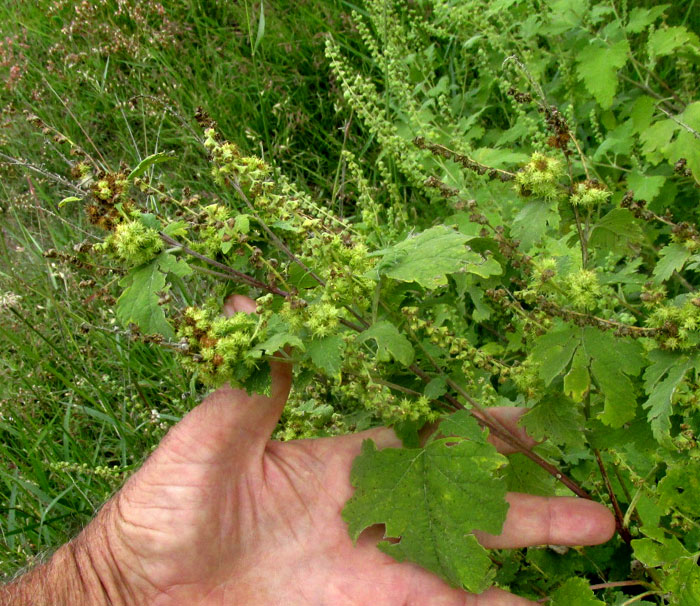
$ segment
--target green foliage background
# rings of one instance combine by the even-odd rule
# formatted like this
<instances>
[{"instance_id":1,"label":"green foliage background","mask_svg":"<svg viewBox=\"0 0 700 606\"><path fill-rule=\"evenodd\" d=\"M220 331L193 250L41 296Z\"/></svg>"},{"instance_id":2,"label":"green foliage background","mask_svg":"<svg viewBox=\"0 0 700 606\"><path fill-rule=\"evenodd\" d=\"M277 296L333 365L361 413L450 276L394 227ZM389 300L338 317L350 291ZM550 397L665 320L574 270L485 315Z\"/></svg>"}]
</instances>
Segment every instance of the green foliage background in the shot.
<instances>
[{"instance_id":1,"label":"green foliage background","mask_svg":"<svg viewBox=\"0 0 700 606\"><path fill-rule=\"evenodd\" d=\"M3 172L0 329L5 347L0 356L1 568L7 575L69 538L208 388L227 380L264 390L266 361L291 345L297 368L295 390L275 436L280 439L333 435L391 423L412 450L378 453L367 445L352 474L357 493L344 512L352 535L379 521L402 542L381 548L432 569L451 582L478 591L491 581L532 599L551 596L553 604L700 604L698 489L699 248L700 106L697 94L699 43L695 3L439 0L255 4L203 1L98 3L75 10L71 2L5 3L1 23L21 23L0 45ZM497 529L506 511L479 518L478 508L415 511L410 496L422 480L437 502L447 487L429 478L447 472L466 490L478 480L459 475L472 465L495 499L506 488L548 495L587 494L616 510L620 533L606 546L565 551L542 548L486 554L470 536L469 551L453 540L457 532ZM528 406L523 425L544 444L505 460L489 449L479 428L462 410L491 406ZM258 297L261 318L218 319L220 301L231 291ZM406 481L388 507L383 491L399 480L381 472L386 456L398 470L406 456L421 459L425 474ZM452 447L436 436L421 451L416 432L424 423L439 419ZM425 527L441 527L441 558L425 550Z\"/></svg>"}]
</instances>

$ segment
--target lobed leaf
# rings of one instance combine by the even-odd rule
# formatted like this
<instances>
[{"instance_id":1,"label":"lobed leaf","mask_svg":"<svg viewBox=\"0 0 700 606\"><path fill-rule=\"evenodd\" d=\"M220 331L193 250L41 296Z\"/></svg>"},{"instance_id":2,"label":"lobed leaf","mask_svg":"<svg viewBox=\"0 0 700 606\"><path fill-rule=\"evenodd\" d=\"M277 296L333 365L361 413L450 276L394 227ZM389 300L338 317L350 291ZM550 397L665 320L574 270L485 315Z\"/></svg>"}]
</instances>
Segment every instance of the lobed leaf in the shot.
<instances>
[{"instance_id":1,"label":"lobed leaf","mask_svg":"<svg viewBox=\"0 0 700 606\"><path fill-rule=\"evenodd\" d=\"M688 248L678 243L672 243L659 250L659 259L653 271L654 283L661 284L670 278L674 271L680 271L690 256L691 252Z\"/></svg>"},{"instance_id":2,"label":"lobed leaf","mask_svg":"<svg viewBox=\"0 0 700 606\"><path fill-rule=\"evenodd\" d=\"M379 451L371 440L364 441L361 454L354 462L351 479L356 491L343 510L343 518L348 524L351 537L356 541L364 529L376 524L385 524L385 537L399 539L397 543L381 542L379 548L399 561L410 560L434 572L451 584L479 594L490 585L494 575L487 552L478 542L473 532L479 530L497 534L501 531L508 507L505 498L505 481L494 474L507 462L486 440L487 436L468 412L461 411L449 417L440 425L439 432L453 437L432 440L423 448L399 449L389 448Z\"/></svg>"},{"instance_id":3,"label":"lobed leaf","mask_svg":"<svg viewBox=\"0 0 700 606\"><path fill-rule=\"evenodd\" d=\"M650 423L653 435L659 443L668 444L670 438L672 406L675 392L687 373L697 362L696 358L659 350L653 350L648 356L652 363L646 370L644 374L644 387L648 397L643 407L648 410L647 418Z\"/></svg>"},{"instance_id":4,"label":"lobed leaf","mask_svg":"<svg viewBox=\"0 0 700 606\"><path fill-rule=\"evenodd\" d=\"M337 374L340 370L342 366L344 352L346 345L344 339L338 335L329 335L329 336L309 341L306 345L306 350L314 365L332 376Z\"/></svg>"},{"instance_id":5,"label":"lobed leaf","mask_svg":"<svg viewBox=\"0 0 700 606\"><path fill-rule=\"evenodd\" d=\"M416 282L426 288L436 288L447 284L447 275L461 271L472 273L485 277L502 273L501 266L493 259L484 257L468 248L465 243L471 238L443 225L438 225L416 235L410 236L405 240L380 252L382 259L372 272L378 275L384 275L395 280L406 282Z\"/></svg>"},{"instance_id":6,"label":"lobed leaf","mask_svg":"<svg viewBox=\"0 0 700 606\"><path fill-rule=\"evenodd\" d=\"M683 26L675 26L654 30L649 36L647 48L650 55L654 57L669 55L679 48L686 45L693 46L697 46L698 42L697 35L689 31Z\"/></svg>"},{"instance_id":7,"label":"lobed leaf","mask_svg":"<svg viewBox=\"0 0 700 606\"><path fill-rule=\"evenodd\" d=\"M548 229L556 230L559 225L560 218L556 202L550 202L539 200L533 200L525 203L523 207L514 219L511 228L511 235L516 239L520 241L520 248L524 251L528 251L544 237L547 233Z\"/></svg>"},{"instance_id":8,"label":"lobed leaf","mask_svg":"<svg viewBox=\"0 0 700 606\"><path fill-rule=\"evenodd\" d=\"M591 372L605 398L604 410L599 417L604 423L613 427L619 427L634 418L637 405L634 385L629 377L639 374L644 365L640 343L629 339L616 338L610 333L590 327L584 327L582 342L587 355L591 358Z\"/></svg>"},{"instance_id":9,"label":"lobed leaf","mask_svg":"<svg viewBox=\"0 0 700 606\"><path fill-rule=\"evenodd\" d=\"M149 263L137 267L118 283L126 287L117 301L116 314L122 325L127 326L131 323L135 323L144 334L160 334L169 339L174 338L174 331L167 321L163 310L159 304L159 297L157 293L164 290L166 282L164 273L159 270L159 257Z\"/></svg>"},{"instance_id":10,"label":"lobed leaf","mask_svg":"<svg viewBox=\"0 0 700 606\"><path fill-rule=\"evenodd\" d=\"M586 87L604 110L611 107L618 85L617 71L627 63L630 48L628 41L624 39L609 45L597 40L586 47L577 55L577 71L579 76L583 81Z\"/></svg>"},{"instance_id":11,"label":"lobed leaf","mask_svg":"<svg viewBox=\"0 0 700 606\"><path fill-rule=\"evenodd\" d=\"M414 356L414 352L413 347L410 342L394 325L387 321L378 321L357 336L356 343L362 343L372 338L377 343L377 359L380 361L389 361L393 359L407 366L412 363Z\"/></svg>"}]
</instances>

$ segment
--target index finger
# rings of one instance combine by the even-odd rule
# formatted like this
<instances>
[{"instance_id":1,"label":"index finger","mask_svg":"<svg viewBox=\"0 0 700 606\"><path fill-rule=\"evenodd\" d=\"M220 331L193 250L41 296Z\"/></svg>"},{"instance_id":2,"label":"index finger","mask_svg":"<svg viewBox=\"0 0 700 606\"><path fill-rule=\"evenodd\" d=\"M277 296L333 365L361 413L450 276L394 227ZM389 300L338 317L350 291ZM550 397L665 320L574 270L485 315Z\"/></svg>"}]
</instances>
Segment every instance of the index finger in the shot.
<instances>
[{"instance_id":1,"label":"index finger","mask_svg":"<svg viewBox=\"0 0 700 606\"><path fill-rule=\"evenodd\" d=\"M542 497L519 493L507 493L506 498L510 506L501 534L495 535L479 531L474 533L484 547L492 549L516 548L540 545L595 545L609 540L615 534L615 519L611 512L602 504L576 497Z\"/></svg>"}]
</instances>

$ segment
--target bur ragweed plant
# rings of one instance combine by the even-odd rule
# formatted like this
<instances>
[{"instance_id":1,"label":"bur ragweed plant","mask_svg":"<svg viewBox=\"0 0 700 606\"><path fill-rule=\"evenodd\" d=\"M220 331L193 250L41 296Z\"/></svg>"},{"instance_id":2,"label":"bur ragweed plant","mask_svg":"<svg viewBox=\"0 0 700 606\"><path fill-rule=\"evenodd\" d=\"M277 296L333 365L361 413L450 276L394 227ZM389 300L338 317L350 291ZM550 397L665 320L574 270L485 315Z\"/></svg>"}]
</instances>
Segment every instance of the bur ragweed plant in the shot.
<instances>
[{"instance_id":1,"label":"bur ragweed plant","mask_svg":"<svg viewBox=\"0 0 700 606\"><path fill-rule=\"evenodd\" d=\"M295 365L295 390L276 435L283 439L337 434L383 424L393 426L407 448L386 453L366 444L353 477L358 492L343 511L352 535L409 510L414 523L395 536L401 558L418 562L454 585L479 593L494 583L536 600L552 596L552 604L692 604L700 600L698 520L691 503L700 502L697 485L698 383L698 248L697 209L698 155L692 141L698 114L691 84L698 44L674 9L556 4L425 1L406 8L395 2L375 0L353 18L368 55L360 66L331 39L326 52L339 90L338 109L359 118L368 137L365 149L342 153L338 174L348 174L342 214L336 199L316 198L284 176L271 161L246 153L204 120L203 149L209 156L209 177L195 196L171 190L146 173L159 162L156 154L128 172L93 174L82 203L92 224L103 228L107 258L121 266L116 314L122 330L173 352L194 381L214 388L226 382L249 391L267 391L270 361L288 360ZM597 499L609 505L617 518L617 537L603 548L489 553L476 542L474 530L498 533L506 517L506 490ZM488 413L488 406L527 406L522 425L534 439L548 441L533 448ZM234 291L254 298L258 314L221 315L223 299ZM388 513L376 514L365 498L372 485L393 494ZM444 500L446 461L465 502ZM516 454L506 460L487 442L487 432L509 445ZM419 432L433 429L439 429L424 443Z\"/></svg>"},{"instance_id":2,"label":"bur ragweed plant","mask_svg":"<svg viewBox=\"0 0 700 606\"><path fill-rule=\"evenodd\" d=\"M684 351L684 361L666 357L660 376L673 371L677 362L690 374L698 333L696 306L691 300L680 306L663 303L667 292L646 290L646 303L624 305L616 288L624 253L612 265L584 267L573 215L571 239L540 240L549 256L535 256L471 200L465 217L399 236L387 247L370 246L353 224L333 214L285 179L274 166L248 155L210 129L206 134L218 200L211 205L186 205L167 194L179 219L147 212L141 201L148 190L140 180L104 176L103 181L121 184L109 197L93 186L85 208L119 199L102 249L129 270L120 283L125 289L117 302L117 315L125 326L136 325L145 337L173 350L184 368L208 387L226 384L264 393L269 387L269 363L274 360L294 361L299 395L292 398L277 437L286 439L335 434L380 423L392 425L408 446L419 448L419 428L458 417L467 432L450 439L478 441L488 451L479 423L524 455L517 470L466 457L461 464L479 468L496 482L516 488L521 473L544 474L552 495L555 481L582 498L593 498L591 480L582 480L578 471L589 455L567 462L564 449L588 444L583 429L592 432L621 432L638 417L654 438L644 444L651 457L679 450L688 453L688 430L676 434L671 421L677 413L689 424L691 409L664 408L665 382L651 383L658 356ZM499 577L484 549L474 545L460 555L441 552L433 564L417 553L414 557L448 580L478 593ZM560 218L568 211L562 165L537 153L513 175L544 172L548 186L521 193L528 204L552 204ZM527 402L531 409L523 421L535 438L550 434L555 451L537 453L490 416L488 406ZM193 279L218 282L210 287L219 295L179 310L172 305L175 293ZM251 295L257 300L258 314L221 315L221 298L232 291ZM649 422L637 413L637 382L644 378ZM350 503L345 514L350 524L364 524L357 500ZM617 466L622 454L612 450L602 465L603 479ZM488 523L478 527L492 532L504 521L505 509L496 510ZM456 576L450 566L459 559L481 574ZM378 482L379 461L356 482ZM621 528L619 541L636 546L631 526ZM631 462L620 475L640 473ZM562 218L545 230L547 234L561 228ZM598 260L593 238L589 258ZM362 455L367 463L377 455L368 451ZM598 205L610 204L608 191ZM564 459L552 464L558 451Z\"/></svg>"}]
</instances>

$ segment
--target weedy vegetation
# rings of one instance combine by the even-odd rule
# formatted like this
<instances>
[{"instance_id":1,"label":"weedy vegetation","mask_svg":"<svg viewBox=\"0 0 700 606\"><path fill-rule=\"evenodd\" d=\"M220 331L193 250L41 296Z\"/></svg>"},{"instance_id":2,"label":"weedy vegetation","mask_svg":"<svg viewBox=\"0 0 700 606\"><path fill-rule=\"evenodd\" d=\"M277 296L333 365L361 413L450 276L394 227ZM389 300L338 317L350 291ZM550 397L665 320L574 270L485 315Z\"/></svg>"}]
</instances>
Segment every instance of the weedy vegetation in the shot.
<instances>
[{"instance_id":1,"label":"weedy vegetation","mask_svg":"<svg viewBox=\"0 0 700 606\"><path fill-rule=\"evenodd\" d=\"M295 388L274 437L284 440L343 434L382 424L393 426L406 447L379 451L368 441L352 470L355 494L342 512L352 537L380 521L393 541L378 548L430 569L454 585L479 593L494 583L530 598L568 606L647 604L691 606L700 603L700 448L700 328L698 190L700 183L700 102L696 98L700 44L694 1L663 5L640 1L440 0L249 4L183 1L159 4L128 0L82 3L8 4L2 21L22 24L0 47L3 70L1 328L0 385L2 569L7 575L68 538L143 459L168 429L211 388L226 383L265 392L270 359L284 357L295 363ZM596 499L612 508L618 531L611 543L593 548L486 551L476 541L473 530L498 533L506 517L506 490ZM489 406L526 406L522 424L541 444L531 449L488 413ZM234 291L256 298L259 314L221 317L222 301ZM517 452L504 458L485 440L491 432ZM438 428L425 443L418 434L428 423Z\"/></svg>"}]
</instances>

